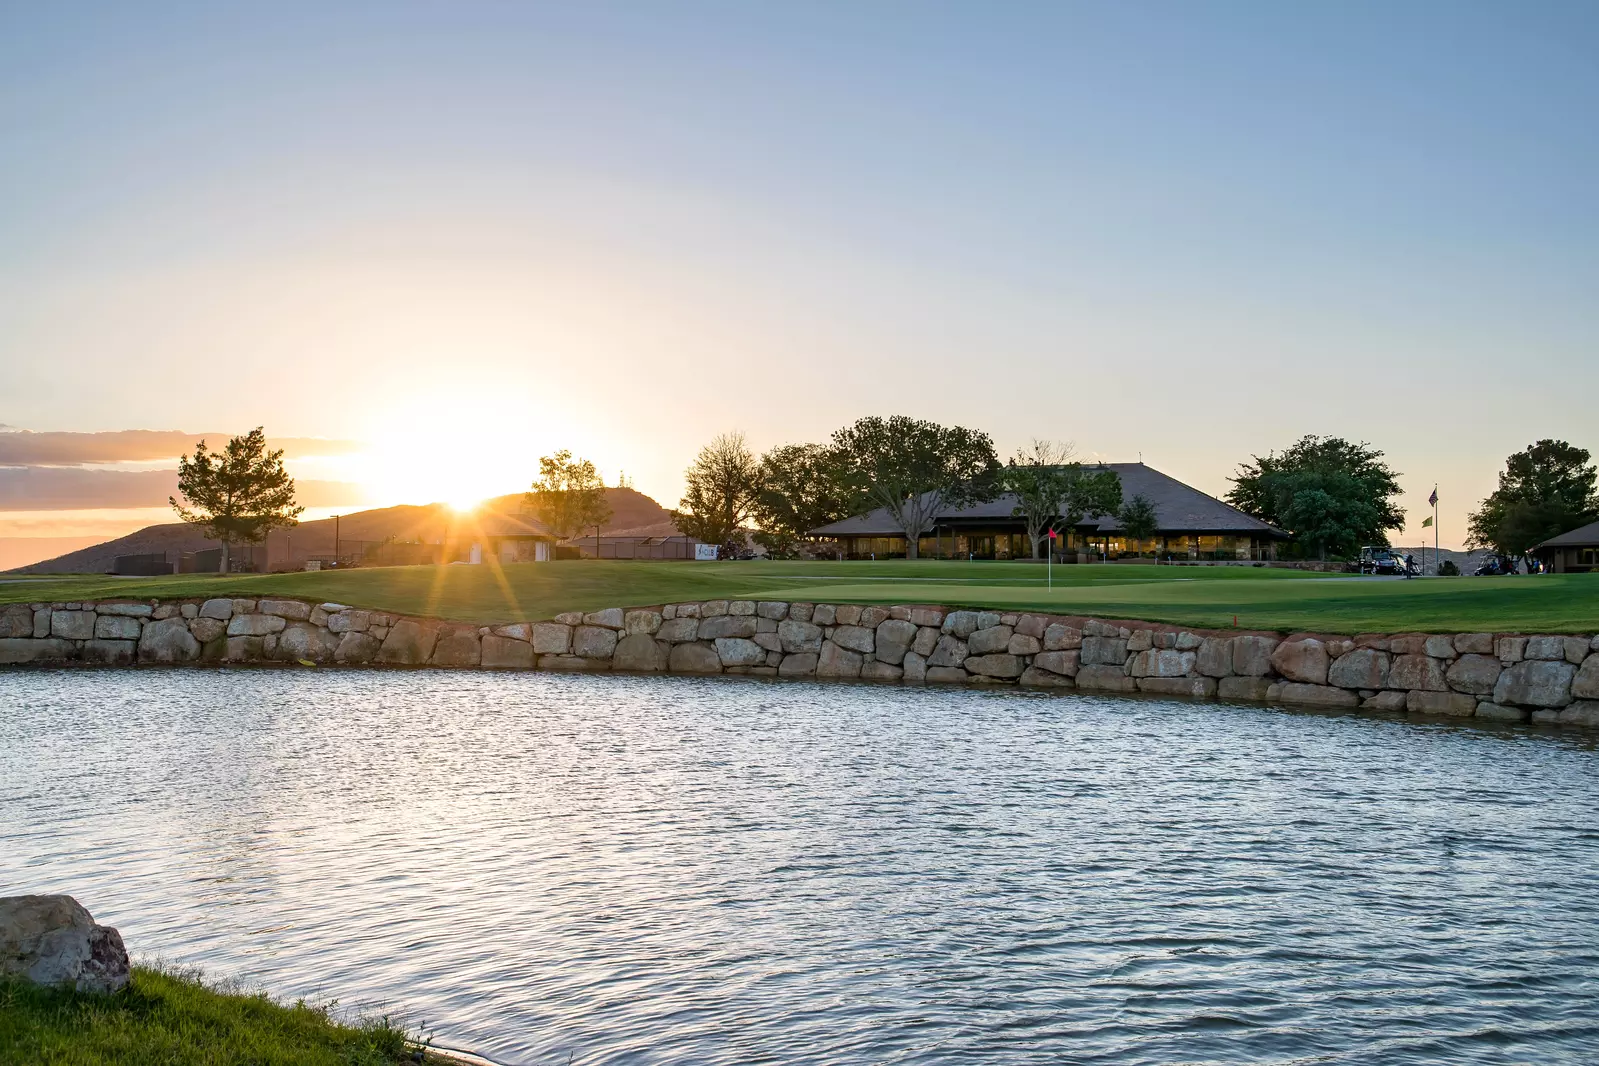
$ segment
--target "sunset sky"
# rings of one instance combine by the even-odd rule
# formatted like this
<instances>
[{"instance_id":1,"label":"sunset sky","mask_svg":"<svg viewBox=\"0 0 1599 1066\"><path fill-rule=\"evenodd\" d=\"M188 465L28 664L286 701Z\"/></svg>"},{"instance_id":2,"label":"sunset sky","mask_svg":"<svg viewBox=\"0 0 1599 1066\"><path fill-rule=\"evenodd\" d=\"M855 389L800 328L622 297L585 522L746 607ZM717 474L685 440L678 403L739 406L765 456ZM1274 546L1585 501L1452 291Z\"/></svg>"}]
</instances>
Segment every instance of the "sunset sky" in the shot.
<instances>
[{"instance_id":1,"label":"sunset sky","mask_svg":"<svg viewBox=\"0 0 1599 1066\"><path fill-rule=\"evenodd\" d=\"M464 498L525 488L541 455L565 446L671 507L696 449L721 430L742 429L756 448L818 438L862 414L906 414L989 429L1004 453L1035 436L1072 439L1086 457L1144 461L1219 496L1239 462L1315 432L1371 441L1403 472L1412 543L1436 481L1447 547L1509 453L1545 436L1599 448L1599 4L1151 3L5 4L0 15L0 425L0 538L106 538L170 516L159 477L178 453L128 450L111 437L57 437L41 452L13 431L239 433L259 424L282 440L317 509Z\"/></svg>"}]
</instances>

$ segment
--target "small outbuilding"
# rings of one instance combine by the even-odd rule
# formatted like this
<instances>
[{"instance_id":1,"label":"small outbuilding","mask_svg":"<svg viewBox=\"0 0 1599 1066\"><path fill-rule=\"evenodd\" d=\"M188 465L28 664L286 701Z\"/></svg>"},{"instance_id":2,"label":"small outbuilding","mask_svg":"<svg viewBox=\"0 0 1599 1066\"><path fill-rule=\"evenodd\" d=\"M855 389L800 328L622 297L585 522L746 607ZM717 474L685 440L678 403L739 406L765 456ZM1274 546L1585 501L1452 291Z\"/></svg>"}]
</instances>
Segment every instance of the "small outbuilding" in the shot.
<instances>
[{"instance_id":1,"label":"small outbuilding","mask_svg":"<svg viewBox=\"0 0 1599 1066\"><path fill-rule=\"evenodd\" d=\"M1557 573L1585 573L1599 571L1599 521L1595 521L1544 541L1533 549L1533 554L1544 566L1546 570Z\"/></svg>"}]
</instances>

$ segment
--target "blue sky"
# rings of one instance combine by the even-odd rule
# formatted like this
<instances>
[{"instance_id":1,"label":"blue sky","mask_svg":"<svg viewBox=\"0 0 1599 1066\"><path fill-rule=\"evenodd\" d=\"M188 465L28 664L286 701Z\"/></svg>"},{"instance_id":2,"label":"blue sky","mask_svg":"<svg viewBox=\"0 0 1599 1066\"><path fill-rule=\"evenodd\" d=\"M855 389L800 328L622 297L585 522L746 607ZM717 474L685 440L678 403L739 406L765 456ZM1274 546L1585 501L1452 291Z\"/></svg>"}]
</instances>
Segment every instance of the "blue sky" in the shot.
<instances>
[{"instance_id":1,"label":"blue sky","mask_svg":"<svg viewBox=\"0 0 1599 1066\"><path fill-rule=\"evenodd\" d=\"M436 457L576 450L671 504L695 449L717 431L741 427L757 447L815 438L864 413L905 413L987 428L1007 451L1035 436L1073 439L1085 455L1148 462L1217 494L1238 462L1315 431L1365 439L1390 453L1417 515L1438 480L1448 545L1510 451L1550 435L1599 451L1599 63L1599 4L1342 4L275 4L269 5L9 5L0 21L0 423L41 430L268 428L272 435L359 438L432 472L409 480L424 494L446 473ZM518 488L533 472L504 459L485 472Z\"/></svg>"}]
</instances>

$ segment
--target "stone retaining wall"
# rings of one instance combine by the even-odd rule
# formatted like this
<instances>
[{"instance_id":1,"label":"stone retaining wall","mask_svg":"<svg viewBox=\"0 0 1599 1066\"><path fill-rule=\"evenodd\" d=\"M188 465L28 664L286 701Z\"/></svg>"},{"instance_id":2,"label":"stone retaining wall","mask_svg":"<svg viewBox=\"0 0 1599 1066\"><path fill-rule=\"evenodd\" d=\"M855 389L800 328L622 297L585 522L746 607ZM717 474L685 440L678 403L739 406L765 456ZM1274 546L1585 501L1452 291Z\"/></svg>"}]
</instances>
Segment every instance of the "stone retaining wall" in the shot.
<instances>
[{"instance_id":1,"label":"stone retaining wall","mask_svg":"<svg viewBox=\"0 0 1599 1066\"><path fill-rule=\"evenodd\" d=\"M1599 727L1599 637L1479 633L1336 636L1200 630L1146 623L910 605L887 607L775 601L721 600L557 615L552 621L478 626L291 599L216 598L177 602L52 603L0 607L0 664L75 661L106 665L242 662L296 662L532 670L597 670L835 678L898 682L1009 685L1269 702Z\"/></svg>"}]
</instances>

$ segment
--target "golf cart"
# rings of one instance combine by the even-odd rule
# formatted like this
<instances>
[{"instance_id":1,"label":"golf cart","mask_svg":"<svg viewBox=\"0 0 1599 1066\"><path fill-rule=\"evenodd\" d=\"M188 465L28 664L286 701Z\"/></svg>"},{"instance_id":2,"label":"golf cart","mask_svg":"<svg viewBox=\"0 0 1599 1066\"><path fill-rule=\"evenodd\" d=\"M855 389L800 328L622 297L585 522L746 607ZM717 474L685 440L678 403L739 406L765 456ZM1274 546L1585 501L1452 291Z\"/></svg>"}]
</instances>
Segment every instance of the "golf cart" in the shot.
<instances>
[{"instance_id":1,"label":"golf cart","mask_svg":"<svg viewBox=\"0 0 1599 1066\"><path fill-rule=\"evenodd\" d=\"M1404 554L1385 546L1369 546L1361 548L1358 569L1360 574L1414 576L1420 572L1413 562Z\"/></svg>"},{"instance_id":2,"label":"golf cart","mask_svg":"<svg viewBox=\"0 0 1599 1066\"><path fill-rule=\"evenodd\" d=\"M1474 576L1502 576L1513 575L1517 574L1515 562L1507 558L1496 554L1490 554L1474 569Z\"/></svg>"}]
</instances>

